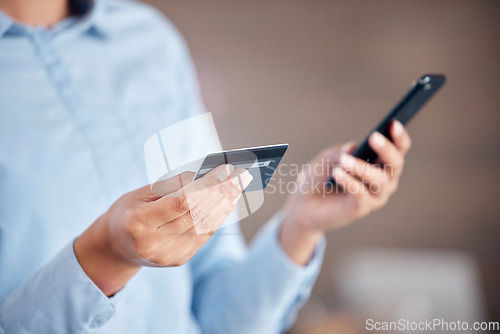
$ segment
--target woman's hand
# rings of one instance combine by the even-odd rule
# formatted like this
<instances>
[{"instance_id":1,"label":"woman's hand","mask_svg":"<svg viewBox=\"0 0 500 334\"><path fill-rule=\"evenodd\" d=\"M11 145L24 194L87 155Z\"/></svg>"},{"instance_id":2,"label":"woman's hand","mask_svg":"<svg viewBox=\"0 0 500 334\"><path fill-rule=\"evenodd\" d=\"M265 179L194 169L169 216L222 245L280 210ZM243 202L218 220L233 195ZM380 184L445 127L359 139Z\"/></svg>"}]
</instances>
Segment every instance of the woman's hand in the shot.
<instances>
[{"instance_id":1,"label":"woman's hand","mask_svg":"<svg viewBox=\"0 0 500 334\"><path fill-rule=\"evenodd\" d=\"M285 218L282 226L280 238L284 249L295 261L302 264L307 263L314 249L317 240L325 231L341 227L370 213L384 206L390 197L397 189L404 164L404 158L411 145L410 137L401 123L396 121L391 124L390 133L392 142L378 132L372 133L369 139L369 145L378 154L378 161L373 165L350 155L355 147L353 143L333 146L323 151L309 163L310 168L304 169L298 179L298 191L290 196L285 206ZM332 175L337 185L330 189L323 187L324 183Z\"/></svg>"},{"instance_id":2,"label":"woman's hand","mask_svg":"<svg viewBox=\"0 0 500 334\"><path fill-rule=\"evenodd\" d=\"M75 242L74 249L79 262L85 272L106 295L115 294L143 266L165 267L172 266L179 266L187 262L208 240L231 212L243 190L251 182L252 178L248 171L228 165L223 165L216 168L203 177L193 182L194 173L186 172L162 182L160 195L152 193L149 185L126 194L116 201L109 210L84 232Z\"/></svg>"}]
</instances>

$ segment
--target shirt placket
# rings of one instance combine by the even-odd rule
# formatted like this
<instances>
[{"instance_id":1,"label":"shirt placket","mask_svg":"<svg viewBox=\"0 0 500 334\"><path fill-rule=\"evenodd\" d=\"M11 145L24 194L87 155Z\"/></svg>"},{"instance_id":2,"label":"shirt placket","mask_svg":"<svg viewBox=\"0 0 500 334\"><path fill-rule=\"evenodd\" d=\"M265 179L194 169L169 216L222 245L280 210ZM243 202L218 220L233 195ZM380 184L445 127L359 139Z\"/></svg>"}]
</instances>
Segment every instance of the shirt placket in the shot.
<instances>
[{"instance_id":1,"label":"shirt placket","mask_svg":"<svg viewBox=\"0 0 500 334\"><path fill-rule=\"evenodd\" d=\"M99 159L94 148L94 144L91 136L92 114L82 110L83 100L68 71L63 61L54 47L52 42L53 36L50 31L38 28L29 36L40 61L44 67L48 76L54 85L59 96L63 104L67 109L78 130L82 135L89 152L90 156L103 191L108 198L111 193L102 170L100 167Z\"/></svg>"}]
</instances>

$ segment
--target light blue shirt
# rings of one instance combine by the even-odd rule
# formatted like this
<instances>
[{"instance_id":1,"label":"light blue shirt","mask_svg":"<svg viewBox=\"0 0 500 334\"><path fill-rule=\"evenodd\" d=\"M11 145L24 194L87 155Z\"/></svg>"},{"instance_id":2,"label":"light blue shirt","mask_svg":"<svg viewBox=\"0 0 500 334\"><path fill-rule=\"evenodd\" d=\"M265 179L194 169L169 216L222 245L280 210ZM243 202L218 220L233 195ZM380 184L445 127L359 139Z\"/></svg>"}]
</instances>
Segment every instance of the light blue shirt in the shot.
<instances>
[{"instance_id":1,"label":"light blue shirt","mask_svg":"<svg viewBox=\"0 0 500 334\"><path fill-rule=\"evenodd\" d=\"M108 298L97 288L80 267L73 251L73 241L121 195L148 183L144 161L143 145L150 136L168 125L204 112L197 90L197 83L186 45L174 27L154 9L140 3L104 0L81 6L82 15L66 19L50 29L30 27L19 24L0 12L0 333L215 333L274 333L283 331L291 322L297 309L309 294L320 267L325 241L319 243L314 256L307 266L297 266L286 256L278 241L279 214L265 226L247 250L237 223L223 229L224 233L218 233L184 266L172 268L144 268L115 296Z\"/></svg>"}]
</instances>

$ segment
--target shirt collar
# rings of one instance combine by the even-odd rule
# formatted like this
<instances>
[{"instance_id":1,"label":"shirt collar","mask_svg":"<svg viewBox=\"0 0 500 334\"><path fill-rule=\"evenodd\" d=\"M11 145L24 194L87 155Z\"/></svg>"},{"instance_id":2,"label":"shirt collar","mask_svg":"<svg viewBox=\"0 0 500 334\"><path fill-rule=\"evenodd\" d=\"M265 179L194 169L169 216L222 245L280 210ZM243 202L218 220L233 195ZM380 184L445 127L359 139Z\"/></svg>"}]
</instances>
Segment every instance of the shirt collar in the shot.
<instances>
[{"instance_id":1,"label":"shirt collar","mask_svg":"<svg viewBox=\"0 0 500 334\"><path fill-rule=\"evenodd\" d=\"M83 32L87 31L90 33L100 37L109 37L110 31L106 25L105 16L108 4L106 0L70 0L78 13L82 13L77 19L77 23L74 25L77 30ZM15 22L12 18L7 15L0 10L0 38L13 26L26 26ZM55 31L61 26L65 26L65 19L52 27Z\"/></svg>"},{"instance_id":2,"label":"shirt collar","mask_svg":"<svg viewBox=\"0 0 500 334\"><path fill-rule=\"evenodd\" d=\"M80 0L79 3L86 2L88 7L85 15L81 19L81 26L82 30L87 31L100 37L108 37L110 33L109 27L106 24L106 18L105 18L108 5L107 1L103 0Z\"/></svg>"}]
</instances>

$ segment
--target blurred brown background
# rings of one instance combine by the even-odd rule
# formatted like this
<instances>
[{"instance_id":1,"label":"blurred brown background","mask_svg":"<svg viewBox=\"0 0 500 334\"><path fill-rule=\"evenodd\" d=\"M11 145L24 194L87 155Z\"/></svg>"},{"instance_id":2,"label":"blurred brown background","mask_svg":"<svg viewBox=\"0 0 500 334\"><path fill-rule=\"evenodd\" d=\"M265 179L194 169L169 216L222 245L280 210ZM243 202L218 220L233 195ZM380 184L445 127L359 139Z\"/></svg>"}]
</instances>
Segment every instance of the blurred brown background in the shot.
<instances>
[{"instance_id":1,"label":"blurred brown background","mask_svg":"<svg viewBox=\"0 0 500 334\"><path fill-rule=\"evenodd\" d=\"M313 293L327 309L335 310L339 304L332 276L339 260L354 249L370 247L392 249L463 250L472 254L479 264L479 273L486 298L488 318L498 321L500 317L500 231L498 190L499 186L500 56L500 1L385 1L187 0L147 0L174 22L188 42L199 74L202 92L208 110L212 111L224 148L235 148L286 142L291 144L283 163L304 163L323 147L334 143L361 139L404 94L413 80L425 73L446 73L448 83L408 127L414 142L399 191L386 208L344 229L329 233L327 252L322 272ZM259 212L243 221L242 226L248 240L285 201L284 194L267 195L265 204Z\"/></svg>"}]
</instances>

